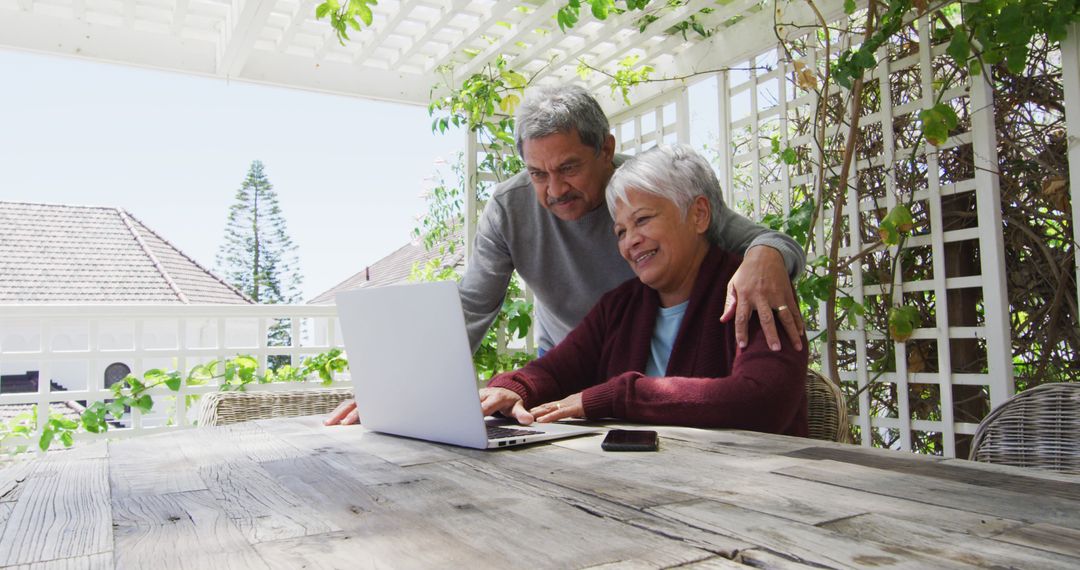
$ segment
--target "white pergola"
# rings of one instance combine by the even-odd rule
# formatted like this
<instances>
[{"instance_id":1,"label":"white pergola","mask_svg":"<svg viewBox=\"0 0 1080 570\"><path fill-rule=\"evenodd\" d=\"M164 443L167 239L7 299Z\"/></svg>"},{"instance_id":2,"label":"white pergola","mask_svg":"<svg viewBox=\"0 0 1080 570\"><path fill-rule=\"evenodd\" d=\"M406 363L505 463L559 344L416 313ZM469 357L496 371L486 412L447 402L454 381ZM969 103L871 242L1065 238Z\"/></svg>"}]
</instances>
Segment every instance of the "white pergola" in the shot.
<instances>
[{"instance_id":1,"label":"white pergola","mask_svg":"<svg viewBox=\"0 0 1080 570\"><path fill-rule=\"evenodd\" d=\"M691 0L681 7L660 10L644 35L635 30L643 12L629 12L597 22L584 6L579 25L563 34L554 17L561 0L383 0L373 7L374 22L342 45L326 20L315 19L316 0L0 0L0 46L235 80L422 105L429 103L433 87L440 81L439 70L451 66L458 80L478 71L498 54L505 54L514 70L536 76L540 82L577 81L578 58L585 57L594 66L607 69L626 56L637 55L657 69L656 76L679 76L719 66L772 41L772 3L759 0ZM725 31L704 42L664 31L705 8L714 10L697 16L706 28L722 27ZM595 73L588 85L600 93L610 80ZM825 1L826 10L835 13L841 2ZM797 18L798 4L784 16Z\"/></svg>"}]
</instances>

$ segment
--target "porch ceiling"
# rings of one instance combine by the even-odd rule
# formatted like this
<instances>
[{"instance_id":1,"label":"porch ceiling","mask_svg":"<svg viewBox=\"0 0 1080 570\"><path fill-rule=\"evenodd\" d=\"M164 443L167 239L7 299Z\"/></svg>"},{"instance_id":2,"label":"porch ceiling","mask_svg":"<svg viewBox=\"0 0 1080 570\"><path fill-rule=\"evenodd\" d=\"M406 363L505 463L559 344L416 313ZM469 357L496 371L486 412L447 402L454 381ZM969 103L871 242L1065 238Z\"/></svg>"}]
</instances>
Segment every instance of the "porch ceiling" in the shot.
<instances>
[{"instance_id":1,"label":"porch ceiling","mask_svg":"<svg viewBox=\"0 0 1080 570\"><path fill-rule=\"evenodd\" d=\"M642 34L635 31L642 12L627 13L597 22L584 6L581 21L568 35L560 31L553 15L566 1L446 0L382 0L374 8L374 25L351 35L351 41L341 46L326 20L315 20L315 0L0 0L0 46L218 77L413 104L427 104L442 67L452 65L457 78L467 77L502 52L515 70L536 75L541 83L580 81L576 72L579 57L608 70L624 57L636 54L656 68L655 75L680 75L710 66L715 67L771 41L772 3L759 0L689 0L685 5L656 12L658 19ZM706 27L720 30L708 42L696 41L693 31L686 37L665 32L705 7L714 11L697 17ZM603 93L610 79L594 73L587 82L596 93ZM617 106L612 98L603 98L609 106Z\"/></svg>"}]
</instances>

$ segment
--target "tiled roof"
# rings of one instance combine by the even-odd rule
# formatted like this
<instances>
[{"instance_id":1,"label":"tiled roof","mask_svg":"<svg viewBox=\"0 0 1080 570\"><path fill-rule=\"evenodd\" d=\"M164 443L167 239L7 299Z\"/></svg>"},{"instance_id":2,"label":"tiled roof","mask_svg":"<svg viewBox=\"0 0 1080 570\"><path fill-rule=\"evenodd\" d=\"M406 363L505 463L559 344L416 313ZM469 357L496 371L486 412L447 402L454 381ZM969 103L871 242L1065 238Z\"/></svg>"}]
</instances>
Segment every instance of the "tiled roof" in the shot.
<instances>
[{"instance_id":1,"label":"tiled roof","mask_svg":"<svg viewBox=\"0 0 1080 570\"><path fill-rule=\"evenodd\" d=\"M407 281L415 263L423 265L434 259L440 259L440 249L437 245L428 251L422 243L411 242L350 277L344 281L310 300L308 304L333 304L336 292L360 288L375 287L405 282ZM461 268L464 262L464 251L462 247L457 247L454 252L441 257L443 267ZM456 233L451 240L461 240Z\"/></svg>"},{"instance_id":2,"label":"tiled roof","mask_svg":"<svg viewBox=\"0 0 1080 570\"><path fill-rule=\"evenodd\" d=\"M252 303L243 294L218 278L125 211L119 208L0 202L0 303L154 303L243 304Z\"/></svg>"}]
</instances>

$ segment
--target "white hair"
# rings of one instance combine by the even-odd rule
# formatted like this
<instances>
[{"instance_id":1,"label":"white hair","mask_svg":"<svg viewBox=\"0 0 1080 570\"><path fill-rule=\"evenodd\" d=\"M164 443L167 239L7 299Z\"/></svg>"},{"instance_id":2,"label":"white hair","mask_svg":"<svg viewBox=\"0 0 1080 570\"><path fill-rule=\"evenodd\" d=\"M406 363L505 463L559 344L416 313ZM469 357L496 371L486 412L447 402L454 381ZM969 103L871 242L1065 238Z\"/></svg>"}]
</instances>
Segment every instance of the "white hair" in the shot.
<instances>
[{"instance_id":1,"label":"white hair","mask_svg":"<svg viewBox=\"0 0 1080 570\"><path fill-rule=\"evenodd\" d=\"M723 201L719 182L710 164L688 145L678 144L667 146L657 146L630 159L616 170L606 189L606 204L613 218L617 201L628 202L627 192L630 188L670 200L677 205L685 218L691 205L698 196L705 196L709 202L712 215L706 237L713 244L718 243L720 231L718 224Z\"/></svg>"}]
</instances>

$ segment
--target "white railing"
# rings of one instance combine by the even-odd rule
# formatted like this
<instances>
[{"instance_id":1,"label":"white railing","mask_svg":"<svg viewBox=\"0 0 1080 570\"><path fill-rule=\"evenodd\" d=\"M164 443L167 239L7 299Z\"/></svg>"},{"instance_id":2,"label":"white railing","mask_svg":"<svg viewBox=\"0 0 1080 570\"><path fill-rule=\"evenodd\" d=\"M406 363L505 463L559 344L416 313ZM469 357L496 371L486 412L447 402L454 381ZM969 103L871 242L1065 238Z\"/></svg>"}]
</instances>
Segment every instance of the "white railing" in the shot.
<instances>
[{"instance_id":1,"label":"white railing","mask_svg":"<svg viewBox=\"0 0 1080 570\"><path fill-rule=\"evenodd\" d=\"M0 386L0 405L35 404L43 411L56 402L105 400L113 396L106 383L105 371L111 364L122 363L138 378L151 369L180 370L185 380L175 394L162 385L147 392L155 398L155 410L146 416L133 409L123 429L111 430L109 436L125 437L163 430L190 427L199 410L188 410L188 397L220 390L220 384L186 385L187 372L196 365L246 354L258 359L260 375L266 370L268 360L278 357L298 366L302 359L342 346L334 305L124 305L0 305L0 374L7 376L38 372L37 392L9 393ZM323 389L318 379L297 383L247 384L247 391ZM268 338L271 327L288 332L282 345ZM352 387L347 373L335 378L332 387ZM61 384L66 390L53 390L50 380ZM39 413L39 423L43 425L48 414Z\"/></svg>"}]
</instances>

